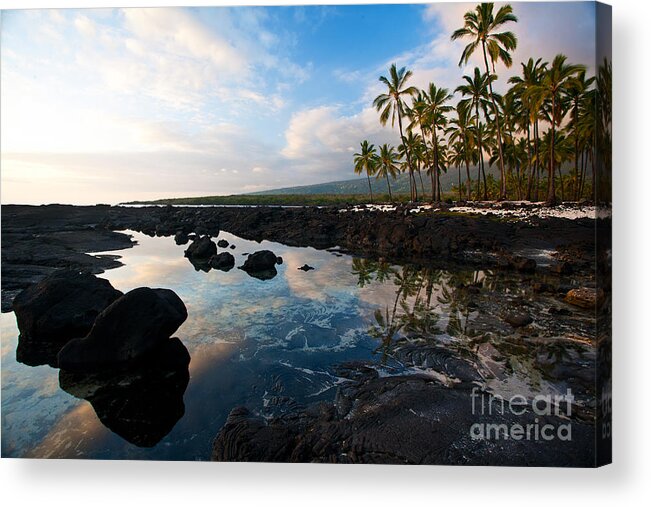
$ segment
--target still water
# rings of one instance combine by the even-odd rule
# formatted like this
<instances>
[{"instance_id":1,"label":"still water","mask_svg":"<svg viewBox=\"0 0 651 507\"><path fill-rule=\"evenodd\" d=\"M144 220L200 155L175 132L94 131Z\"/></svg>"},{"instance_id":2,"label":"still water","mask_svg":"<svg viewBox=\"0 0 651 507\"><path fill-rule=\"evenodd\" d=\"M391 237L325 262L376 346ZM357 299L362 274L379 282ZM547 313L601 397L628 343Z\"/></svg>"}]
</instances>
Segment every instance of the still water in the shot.
<instances>
[{"instance_id":1,"label":"still water","mask_svg":"<svg viewBox=\"0 0 651 507\"><path fill-rule=\"evenodd\" d=\"M172 288L186 304L189 317L175 334L190 352L189 378L176 383L172 374L136 386L136 391L122 389L128 381L120 378L111 385L109 405L87 401L96 387L72 386L51 366L28 366L16 360L18 333L13 312L1 315L2 359L2 456L9 457L189 460L209 460L212 441L233 408L241 405L267 417L317 401L334 399L338 385L348 380L340 376L338 366L355 361L370 363L384 375L422 372L453 387L469 368L471 379L492 392L507 394L563 393L569 386L577 396L579 407L590 416L594 354L590 314L561 307L563 318L558 317L558 301L534 294L519 276L478 271L451 272L390 265L353 258L342 253L290 247L270 242L254 243L223 232L220 237L237 247L231 250L239 267L248 253L267 248L284 259L275 278L260 281L241 270L198 272L182 254L187 246L177 246L171 238L154 238L128 231L139 245L119 253L124 266L100 275L124 292L140 286ZM505 324L499 315L510 308L524 305L535 320L525 335ZM129 407L123 405L125 393L149 419L145 424L131 424ZM306 272L297 269L306 263L316 269Z\"/></svg>"}]
</instances>

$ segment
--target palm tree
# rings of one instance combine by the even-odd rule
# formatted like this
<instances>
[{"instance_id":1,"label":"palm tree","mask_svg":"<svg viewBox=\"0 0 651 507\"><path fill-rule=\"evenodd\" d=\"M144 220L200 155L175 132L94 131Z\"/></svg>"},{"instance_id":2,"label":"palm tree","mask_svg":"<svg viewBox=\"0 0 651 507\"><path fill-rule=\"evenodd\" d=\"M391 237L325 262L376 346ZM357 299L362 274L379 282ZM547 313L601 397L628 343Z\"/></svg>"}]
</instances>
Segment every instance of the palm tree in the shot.
<instances>
[{"instance_id":1,"label":"palm tree","mask_svg":"<svg viewBox=\"0 0 651 507\"><path fill-rule=\"evenodd\" d=\"M416 170L420 173L419 158L418 152L422 143L422 137L418 134L414 135L413 131L408 129L408 134L404 137L404 141L398 148L398 153L401 158L404 156L407 161L407 153L411 158L411 160L414 165ZM414 193L415 201L418 200L417 188L414 175ZM407 170L410 168L407 164Z\"/></svg>"},{"instance_id":2,"label":"palm tree","mask_svg":"<svg viewBox=\"0 0 651 507\"><path fill-rule=\"evenodd\" d=\"M511 90L520 101L522 106L522 112L523 118L526 122L528 166L528 178L526 198L528 200L534 199L538 201L539 171L539 165L537 160L539 145L538 125L540 112L540 108L529 99L524 96L525 91L535 85L539 84L546 69L547 63L542 61L540 58L535 61L530 57L526 64L521 62L522 70L522 76L514 76L510 78L508 82L514 85ZM532 150L530 145L532 136L534 145ZM532 192L534 188L536 192Z\"/></svg>"},{"instance_id":3,"label":"palm tree","mask_svg":"<svg viewBox=\"0 0 651 507\"><path fill-rule=\"evenodd\" d=\"M545 71L540 83L532 86L524 93L524 97L545 108L551 128L551 138L548 144L550 151L548 159L548 189L547 204L556 204L555 175L556 157L554 151L557 144L555 140L556 130L561 125L565 112L562 98L567 92L574 76L585 70L585 66L579 65L567 64L565 55L559 54L554 59L550 67Z\"/></svg>"},{"instance_id":4,"label":"palm tree","mask_svg":"<svg viewBox=\"0 0 651 507\"><path fill-rule=\"evenodd\" d=\"M598 130L596 123L597 101L598 90L592 89L586 93L581 102L581 110L579 114L578 134L581 141L581 166L579 182L579 198L583 195L587 173L588 163L591 163L593 199L594 197L595 184L594 155L596 134Z\"/></svg>"},{"instance_id":5,"label":"palm tree","mask_svg":"<svg viewBox=\"0 0 651 507\"><path fill-rule=\"evenodd\" d=\"M581 141L579 129L580 125L580 117L582 109L582 103L590 87L595 80L595 77L586 78L586 71L581 71L573 78L570 81L566 91L566 99L570 102L572 135L574 142L574 199L578 201L580 189L579 156L579 149Z\"/></svg>"},{"instance_id":6,"label":"palm tree","mask_svg":"<svg viewBox=\"0 0 651 507\"><path fill-rule=\"evenodd\" d=\"M397 69L395 62L389 69L389 78L382 76L378 79L387 86L387 93L380 94L374 99L373 104L377 111L381 111L380 118L381 125L386 125L387 121L391 118L391 126L394 128L396 117L398 121L399 130L401 141L404 145L404 137L402 123L402 118L406 112L403 97L415 95L418 91L414 86L407 87L406 83L413 74L404 67ZM406 156L410 174L410 179L411 201L415 200L415 181L413 175L413 168L409 152L407 149Z\"/></svg>"},{"instance_id":7,"label":"palm tree","mask_svg":"<svg viewBox=\"0 0 651 507\"><path fill-rule=\"evenodd\" d=\"M432 133L433 155L433 165L435 169L435 174L430 174L432 181L432 200L440 201L439 169L440 163L440 158L438 136L438 129L444 129L447 123L447 117L444 115L453 108L445 103L453 97L446 88L437 88L434 83L430 83L427 91L423 94L426 104L427 119Z\"/></svg>"},{"instance_id":8,"label":"palm tree","mask_svg":"<svg viewBox=\"0 0 651 507\"><path fill-rule=\"evenodd\" d=\"M426 139L427 139L427 133L431 130L429 127L427 105L426 99L423 92L419 91L417 95L412 101L412 107L408 109L407 113L411 121L407 128L410 133L417 128L420 130L421 143L418 147L417 152L410 153L418 167L419 179L420 179L422 196L425 192L422 177L422 169L427 167L430 162Z\"/></svg>"},{"instance_id":9,"label":"palm tree","mask_svg":"<svg viewBox=\"0 0 651 507\"><path fill-rule=\"evenodd\" d=\"M597 92L596 97L595 148L598 152L596 169L593 162L593 193L595 201L605 203L610 203L612 199L611 193L612 189L611 181L612 167L612 62L605 57L603 63L599 66L596 83Z\"/></svg>"},{"instance_id":10,"label":"palm tree","mask_svg":"<svg viewBox=\"0 0 651 507\"><path fill-rule=\"evenodd\" d=\"M355 174L359 174L366 173L368 182L371 204L373 201L372 187L371 184L370 177L374 175L377 170L378 156L374 145L369 143L366 139L361 144L361 153L354 153L354 170Z\"/></svg>"},{"instance_id":11,"label":"palm tree","mask_svg":"<svg viewBox=\"0 0 651 507\"><path fill-rule=\"evenodd\" d=\"M460 101L459 106L469 110L474 108L475 112L475 136L478 159L478 183L477 198L479 201L481 178L483 174L484 186L484 200L487 200L486 178L484 166L484 160L483 156L484 148L481 134L483 131L480 119L480 108L485 116L489 102L487 94L488 82L493 78L487 74L482 74L479 68L475 67L473 77L464 75L463 79L466 83L457 87L454 92L460 92L463 97L468 97Z\"/></svg>"},{"instance_id":12,"label":"palm tree","mask_svg":"<svg viewBox=\"0 0 651 507\"><path fill-rule=\"evenodd\" d=\"M448 160L451 166L456 166L458 171L458 186L459 200L462 201L463 200L461 180L461 166L467 161L465 143L461 140L459 140L450 145L449 154L449 158ZM450 136L450 141L452 138Z\"/></svg>"},{"instance_id":13,"label":"palm tree","mask_svg":"<svg viewBox=\"0 0 651 507\"><path fill-rule=\"evenodd\" d=\"M517 45L517 39L514 33L508 31L502 32L496 31L509 22L517 22L517 18L513 13L512 7L508 4L500 7L497 13L493 14L494 3L483 3L476 6L475 11L468 11L464 16L464 26L453 33L451 37L453 41L458 39L467 38L473 39L464 49L459 62L459 66L466 64L476 49L481 45L485 67L486 74L490 74L488 59L490 55L493 73L495 72L495 65L497 61L502 61L507 68L512 65L512 59L509 52L515 49ZM504 162L502 150L502 136L499 113L493 92L492 79L488 81L490 98L492 103L496 129L501 181L500 194L501 199L506 199L506 185L504 171Z\"/></svg>"},{"instance_id":14,"label":"palm tree","mask_svg":"<svg viewBox=\"0 0 651 507\"><path fill-rule=\"evenodd\" d=\"M469 165L471 158L470 151L472 146L473 140L471 129L473 123L470 108L464 105L463 102L459 102L455 108L456 116L450 120L451 127L448 131L450 135L449 141L454 144L456 152L460 151L463 155L462 162L465 164L466 174L467 199L471 201L471 181ZM459 189L460 193L461 200L461 189ZM461 146L457 146L460 142Z\"/></svg>"},{"instance_id":15,"label":"palm tree","mask_svg":"<svg viewBox=\"0 0 651 507\"><path fill-rule=\"evenodd\" d=\"M390 184L389 177L395 179L399 171L398 165L399 159L394 147L385 143L381 146L379 156L376 177L377 179L384 178L386 179L390 201L393 202Z\"/></svg>"}]
</instances>

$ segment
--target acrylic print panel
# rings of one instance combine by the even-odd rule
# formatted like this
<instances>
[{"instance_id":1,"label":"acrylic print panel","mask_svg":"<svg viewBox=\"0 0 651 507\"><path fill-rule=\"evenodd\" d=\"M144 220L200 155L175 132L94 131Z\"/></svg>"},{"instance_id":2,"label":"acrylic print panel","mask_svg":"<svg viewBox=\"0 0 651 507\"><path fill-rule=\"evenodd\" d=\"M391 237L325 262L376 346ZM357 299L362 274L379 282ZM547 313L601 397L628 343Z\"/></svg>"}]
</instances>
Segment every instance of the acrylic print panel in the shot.
<instances>
[{"instance_id":1,"label":"acrylic print panel","mask_svg":"<svg viewBox=\"0 0 651 507\"><path fill-rule=\"evenodd\" d=\"M2 12L2 457L592 467L610 462L611 96L610 6L590 2L516 3L398 5L10 10Z\"/></svg>"}]
</instances>

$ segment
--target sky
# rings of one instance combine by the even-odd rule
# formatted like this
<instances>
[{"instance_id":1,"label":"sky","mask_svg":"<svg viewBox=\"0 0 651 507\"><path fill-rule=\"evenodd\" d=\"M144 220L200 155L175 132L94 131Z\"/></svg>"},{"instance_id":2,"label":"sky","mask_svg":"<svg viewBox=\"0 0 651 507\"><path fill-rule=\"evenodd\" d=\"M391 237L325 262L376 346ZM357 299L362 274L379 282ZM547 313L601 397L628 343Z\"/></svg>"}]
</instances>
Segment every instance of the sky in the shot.
<instances>
[{"instance_id":1,"label":"sky","mask_svg":"<svg viewBox=\"0 0 651 507\"><path fill-rule=\"evenodd\" d=\"M473 57L466 67L457 66L464 42L450 42L450 33L463 25L463 13L475 6L475 3L189 8L46 9L2 11L0 66L1 203L51 203L94 204L186 196L225 195L354 178L352 158L364 138L375 144L398 143L398 135L390 125L382 127L372 99L385 90L378 80L394 62L413 71L410 84L424 88L430 82L453 91L481 60ZM509 76L520 72L520 63L531 57L551 60L557 52L566 54L571 62L594 68L595 14L592 2L532 3L511 3L519 22L508 27L519 37L511 70L498 65L496 90L504 89Z\"/></svg>"}]
</instances>

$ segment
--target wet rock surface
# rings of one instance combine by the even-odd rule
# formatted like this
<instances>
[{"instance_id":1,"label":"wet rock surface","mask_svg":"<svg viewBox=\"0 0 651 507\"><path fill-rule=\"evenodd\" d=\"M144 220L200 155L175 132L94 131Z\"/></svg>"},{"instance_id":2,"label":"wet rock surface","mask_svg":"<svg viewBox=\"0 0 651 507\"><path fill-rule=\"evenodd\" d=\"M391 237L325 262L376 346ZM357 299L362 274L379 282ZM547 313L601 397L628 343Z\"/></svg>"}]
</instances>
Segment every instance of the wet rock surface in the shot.
<instances>
[{"instance_id":1,"label":"wet rock surface","mask_svg":"<svg viewBox=\"0 0 651 507\"><path fill-rule=\"evenodd\" d=\"M540 416L528 409L527 414L516 416L508 411L487 414L473 413L473 391L468 383L450 389L430 377L417 375L386 377L357 371L357 379L341 386L334 403L321 403L269 420L253 414L244 407L234 408L214 442L212 460L222 461L303 462L349 463L491 465L510 466L593 466L592 442L594 438L593 427L578 421L572 421L572 441L538 441L509 439L473 439L474 425L517 425L550 424L557 427L567 421L557 416Z\"/></svg>"}]
</instances>

